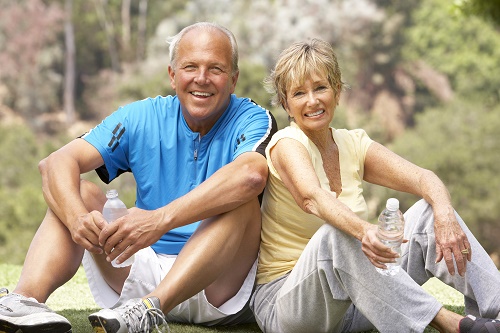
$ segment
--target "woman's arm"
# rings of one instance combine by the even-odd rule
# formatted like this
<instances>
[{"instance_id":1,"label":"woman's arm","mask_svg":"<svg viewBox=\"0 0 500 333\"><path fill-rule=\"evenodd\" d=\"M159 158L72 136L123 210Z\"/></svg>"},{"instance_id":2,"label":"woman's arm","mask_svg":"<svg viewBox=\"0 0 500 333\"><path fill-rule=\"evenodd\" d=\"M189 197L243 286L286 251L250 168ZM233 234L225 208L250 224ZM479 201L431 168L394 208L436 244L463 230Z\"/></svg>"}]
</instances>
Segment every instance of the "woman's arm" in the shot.
<instances>
[{"instance_id":1,"label":"woman's arm","mask_svg":"<svg viewBox=\"0 0 500 333\"><path fill-rule=\"evenodd\" d=\"M288 138L283 138L273 147L270 153L272 162L279 175L301 209L306 212L317 216L333 226L360 240L371 226L369 222L363 220L342 203L330 192L322 188L313 166L309 155L306 149L301 143L296 140Z\"/></svg>"},{"instance_id":2,"label":"woman's arm","mask_svg":"<svg viewBox=\"0 0 500 333\"><path fill-rule=\"evenodd\" d=\"M361 241L361 249L373 265L379 268L385 268L385 263L394 262L397 254L389 248L383 245L377 238L377 226L361 219L351 209L341 202L329 191L322 189L305 146L293 139L285 138L278 141L270 153L273 165L300 208L304 211L319 217L327 223Z\"/></svg>"},{"instance_id":3,"label":"woman's arm","mask_svg":"<svg viewBox=\"0 0 500 333\"><path fill-rule=\"evenodd\" d=\"M435 220L436 252L436 263L444 258L450 273L454 275L453 255L455 259L459 274L464 275L466 268L466 261L461 253L462 249L470 249L466 259L471 260L470 245L465 234L458 224L451 202L450 195L443 182L431 171L420 167L406 160L380 144L373 142L366 153L364 180L369 182L396 190L414 194L423 198L432 206Z\"/></svg>"}]
</instances>

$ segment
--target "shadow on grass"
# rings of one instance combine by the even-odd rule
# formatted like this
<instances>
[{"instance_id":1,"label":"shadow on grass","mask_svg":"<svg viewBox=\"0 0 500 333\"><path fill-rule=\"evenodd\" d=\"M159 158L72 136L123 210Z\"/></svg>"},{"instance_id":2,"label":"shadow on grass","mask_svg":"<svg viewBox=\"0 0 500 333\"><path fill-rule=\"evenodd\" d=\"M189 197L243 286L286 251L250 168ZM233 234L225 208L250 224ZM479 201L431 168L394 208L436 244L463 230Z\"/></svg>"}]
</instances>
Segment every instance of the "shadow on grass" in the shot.
<instances>
[{"instance_id":1,"label":"shadow on grass","mask_svg":"<svg viewBox=\"0 0 500 333\"><path fill-rule=\"evenodd\" d=\"M261 331L257 325L258 324L249 324L232 326L228 326L206 327L194 325L173 323L169 323L170 331L173 333L206 333L223 332L246 333L260 333ZM58 313L66 317L72 324L73 328L72 333L89 333L93 331L87 317L90 314L100 310L97 308L94 309L77 310L71 309L59 311ZM458 306L444 305L449 310L464 315L464 306ZM424 333L434 333L438 331L431 328L427 328ZM372 331L367 331L364 333L377 333L378 331L374 330Z\"/></svg>"},{"instance_id":2,"label":"shadow on grass","mask_svg":"<svg viewBox=\"0 0 500 333\"><path fill-rule=\"evenodd\" d=\"M173 323L169 323L171 333L204 333L223 332L246 333L260 333L261 331L257 325L258 324L250 324L231 326L204 327L202 326ZM94 309L86 309L82 310L68 309L58 311L59 314L67 318L72 323L72 333L88 333L92 332L92 328L88 320L88 315L89 315L100 310L98 307Z\"/></svg>"}]
</instances>

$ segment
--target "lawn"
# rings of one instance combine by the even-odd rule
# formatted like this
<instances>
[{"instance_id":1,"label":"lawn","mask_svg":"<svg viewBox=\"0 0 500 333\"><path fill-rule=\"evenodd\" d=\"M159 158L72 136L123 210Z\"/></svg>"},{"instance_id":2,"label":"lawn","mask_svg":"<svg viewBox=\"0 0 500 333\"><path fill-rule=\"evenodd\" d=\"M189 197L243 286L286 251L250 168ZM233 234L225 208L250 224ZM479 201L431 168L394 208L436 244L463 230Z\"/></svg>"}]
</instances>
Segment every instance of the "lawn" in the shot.
<instances>
[{"instance_id":1,"label":"lawn","mask_svg":"<svg viewBox=\"0 0 500 333\"><path fill-rule=\"evenodd\" d=\"M60 314L68 318L73 326L73 333L90 333L92 330L87 318L89 314L99 310L91 295L83 269L80 268L75 277L68 283L57 290L47 301L47 305ZM426 290L437 298L447 308L453 311L463 313L463 298L460 293L442 283L436 279L432 279L423 286ZM246 333L256 333L261 332L257 325L242 325L230 327L224 327L208 328L192 325L183 325L171 323L169 324L171 333L206 333L223 332ZM21 267L16 265L0 264L0 287L7 287L9 290L13 290L21 272ZM427 329L425 333L435 333L438 331L431 329Z\"/></svg>"}]
</instances>

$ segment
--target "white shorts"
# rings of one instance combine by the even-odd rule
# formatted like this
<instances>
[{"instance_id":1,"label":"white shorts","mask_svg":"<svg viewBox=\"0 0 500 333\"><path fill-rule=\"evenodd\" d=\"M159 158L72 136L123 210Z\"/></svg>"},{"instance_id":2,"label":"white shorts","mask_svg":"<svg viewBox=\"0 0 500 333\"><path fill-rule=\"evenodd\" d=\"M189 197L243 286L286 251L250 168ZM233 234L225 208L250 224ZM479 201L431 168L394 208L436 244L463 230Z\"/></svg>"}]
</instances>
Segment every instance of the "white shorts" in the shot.
<instances>
[{"instance_id":1,"label":"white shorts","mask_svg":"<svg viewBox=\"0 0 500 333\"><path fill-rule=\"evenodd\" d=\"M156 288L169 271L176 259L177 255L169 255L157 254L149 247L137 252L129 275L124 284L121 295L115 292L106 282L102 276L91 254L86 250L82 261L91 292L97 304L104 308L114 308L123 304L128 300L134 298L141 298L150 293ZM254 316L248 305L255 283L257 260L256 260L238 293L218 308L212 305L207 299L204 290L175 307L167 316L167 321L186 323L209 325L228 325L255 322Z\"/></svg>"}]
</instances>

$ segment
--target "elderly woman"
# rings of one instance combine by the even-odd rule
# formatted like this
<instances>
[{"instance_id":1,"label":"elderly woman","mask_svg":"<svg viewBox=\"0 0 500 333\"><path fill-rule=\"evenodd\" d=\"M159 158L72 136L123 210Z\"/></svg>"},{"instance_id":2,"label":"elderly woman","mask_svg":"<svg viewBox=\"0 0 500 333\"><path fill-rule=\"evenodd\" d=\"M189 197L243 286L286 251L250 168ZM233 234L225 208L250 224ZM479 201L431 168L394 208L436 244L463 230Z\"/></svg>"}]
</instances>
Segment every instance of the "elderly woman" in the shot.
<instances>
[{"instance_id":1,"label":"elderly woman","mask_svg":"<svg viewBox=\"0 0 500 333\"><path fill-rule=\"evenodd\" d=\"M256 291L251 302L259 326L265 332L357 332L375 328L382 332L422 332L429 325L443 332L500 332L500 320L483 318L500 318L500 274L487 254L452 207L447 189L434 173L411 163L370 139L365 131L330 128L343 85L337 60L331 45L321 40L314 39L309 42L297 43L284 50L266 83L275 95L273 103L283 107L291 121L290 126L276 133L266 151L270 174L262 205L262 234ZM405 213L405 239L401 253L402 271L394 276L383 276L375 270L395 261L398 255L379 241L376 235L377 227L367 221L367 210L362 187L363 181L414 194L423 198ZM460 291L465 298L467 317L448 311L420 286L433 276Z\"/></svg>"}]
</instances>

